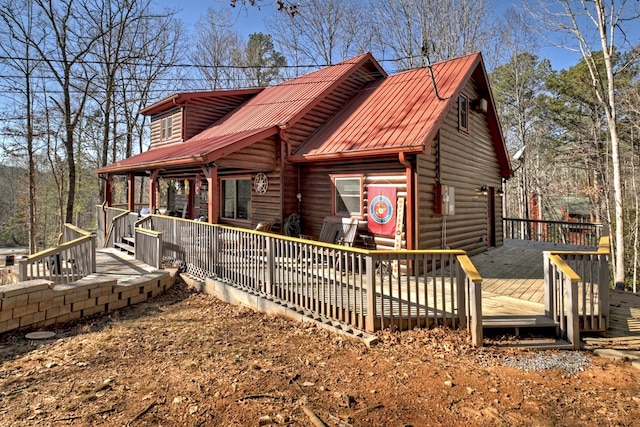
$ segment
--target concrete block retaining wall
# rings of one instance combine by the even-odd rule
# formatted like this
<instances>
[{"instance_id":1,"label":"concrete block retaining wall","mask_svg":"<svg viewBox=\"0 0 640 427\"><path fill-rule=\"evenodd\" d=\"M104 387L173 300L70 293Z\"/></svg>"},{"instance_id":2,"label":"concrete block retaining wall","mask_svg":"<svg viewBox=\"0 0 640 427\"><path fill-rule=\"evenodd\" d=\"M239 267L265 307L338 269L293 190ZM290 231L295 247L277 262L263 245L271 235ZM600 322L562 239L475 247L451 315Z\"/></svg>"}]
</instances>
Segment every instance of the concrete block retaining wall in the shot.
<instances>
[{"instance_id":1,"label":"concrete block retaining wall","mask_svg":"<svg viewBox=\"0 0 640 427\"><path fill-rule=\"evenodd\" d=\"M118 282L114 279L96 278L86 277L75 283L58 285L46 280L33 280L0 286L0 333L16 329L45 327L66 322L99 313L104 313L145 301L161 294L173 286L175 279L168 271L158 271Z\"/></svg>"}]
</instances>

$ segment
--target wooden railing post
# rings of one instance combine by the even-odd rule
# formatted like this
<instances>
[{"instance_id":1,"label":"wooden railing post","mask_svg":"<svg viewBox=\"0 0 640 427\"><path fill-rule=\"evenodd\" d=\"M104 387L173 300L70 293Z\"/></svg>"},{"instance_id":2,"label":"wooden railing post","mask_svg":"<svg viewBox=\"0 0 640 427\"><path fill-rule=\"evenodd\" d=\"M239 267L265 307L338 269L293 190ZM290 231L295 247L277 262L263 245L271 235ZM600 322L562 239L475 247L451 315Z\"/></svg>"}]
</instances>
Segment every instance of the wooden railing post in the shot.
<instances>
[{"instance_id":1,"label":"wooden railing post","mask_svg":"<svg viewBox=\"0 0 640 427\"><path fill-rule=\"evenodd\" d=\"M159 233L156 241L157 247L157 264L156 268L160 269L162 268L163 256L163 251L164 233Z\"/></svg>"},{"instance_id":2,"label":"wooden railing post","mask_svg":"<svg viewBox=\"0 0 640 427\"><path fill-rule=\"evenodd\" d=\"M543 255L544 281L544 303L545 315L550 318L555 319L555 306L553 286L553 281L551 277L551 272L549 256L550 252L544 250Z\"/></svg>"},{"instance_id":3,"label":"wooden railing post","mask_svg":"<svg viewBox=\"0 0 640 427\"><path fill-rule=\"evenodd\" d=\"M598 267L599 277L598 281L599 313L600 320L604 319L605 324L604 329L609 329L610 312L609 289L609 266L608 255L604 254L598 254Z\"/></svg>"},{"instance_id":4,"label":"wooden railing post","mask_svg":"<svg viewBox=\"0 0 640 427\"><path fill-rule=\"evenodd\" d=\"M468 284L466 275L464 271L462 263L458 261L457 263L456 288L456 295L458 311L458 320L460 327L468 328L467 320L467 298L469 290L467 286ZM473 309L469 304L469 310Z\"/></svg>"},{"instance_id":5,"label":"wooden railing post","mask_svg":"<svg viewBox=\"0 0 640 427\"><path fill-rule=\"evenodd\" d=\"M91 255L90 264L91 262L90 270L92 273L96 273L97 269L96 256L96 247L97 243L96 239L97 237L95 233L91 233L91 240L90 245L91 249Z\"/></svg>"},{"instance_id":6,"label":"wooden railing post","mask_svg":"<svg viewBox=\"0 0 640 427\"><path fill-rule=\"evenodd\" d=\"M276 257L275 256L275 240L267 235L266 240L266 266L267 270L266 277L266 292L270 295L274 294L275 270Z\"/></svg>"},{"instance_id":7,"label":"wooden railing post","mask_svg":"<svg viewBox=\"0 0 640 427\"><path fill-rule=\"evenodd\" d=\"M566 313L567 319L567 326L566 330L567 334L567 339L577 351L580 347L580 334L579 327L578 304L578 282L573 280L566 275L564 279L567 305Z\"/></svg>"},{"instance_id":8,"label":"wooden railing post","mask_svg":"<svg viewBox=\"0 0 640 427\"><path fill-rule=\"evenodd\" d=\"M377 311L376 304L376 279L375 264L372 255L369 254L365 256L365 260L367 291L367 314L365 328L367 332L375 332L375 323Z\"/></svg>"},{"instance_id":9,"label":"wooden railing post","mask_svg":"<svg viewBox=\"0 0 640 427\"><path fill-rule=\"evenodd\" d=\"M471 280L469 279L471 286L471 293L470 297L471 305L471 314L472 318L471 322L472 340L473 345L480 348L483 344L482 296L481 285L481 281Z\"/></svg>"},{"instance_id":10,"label":"wooden railing post","mask_svg":"<svg viewBox=\"0 0 640 427\"><path fill-rule=\"evenodd\" d=\"M19 279L17 279L21 282L27 280L27 270L28 260L26 259L20 259L19 261L18 259L19 271Z\"/></svg>"}]
</instances>

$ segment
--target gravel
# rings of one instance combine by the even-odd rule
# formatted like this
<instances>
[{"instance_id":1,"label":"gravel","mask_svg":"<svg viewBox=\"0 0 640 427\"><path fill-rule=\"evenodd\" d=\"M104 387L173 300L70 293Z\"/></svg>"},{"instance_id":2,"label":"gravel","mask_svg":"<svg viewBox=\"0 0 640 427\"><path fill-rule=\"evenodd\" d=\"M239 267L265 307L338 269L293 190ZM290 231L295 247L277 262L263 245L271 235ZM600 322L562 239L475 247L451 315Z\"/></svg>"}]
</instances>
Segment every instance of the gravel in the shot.
<instances>
[{"instance_id":1,"label":"gravel","mask_svg":"<svg viewBox=\"0 0 640 427\"><path fill-rule=\"evenodd\" d=\"M500 361L500 365L518 368L527 371L539 371L553 369L559 369L571 373L582 371L587 367L591 365L589 358L580 352L565 352L561 353L542 353L512 357L506 357Z\"/></svg>"}]
</instances>

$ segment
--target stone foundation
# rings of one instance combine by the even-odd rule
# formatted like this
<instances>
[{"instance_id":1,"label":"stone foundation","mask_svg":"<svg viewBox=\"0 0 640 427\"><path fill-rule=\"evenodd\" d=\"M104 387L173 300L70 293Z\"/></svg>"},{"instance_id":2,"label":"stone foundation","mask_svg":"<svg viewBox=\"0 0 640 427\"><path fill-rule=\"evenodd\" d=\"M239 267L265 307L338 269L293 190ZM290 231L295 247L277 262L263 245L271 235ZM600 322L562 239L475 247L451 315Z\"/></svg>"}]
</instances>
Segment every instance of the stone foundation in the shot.
<instances>
[{"instance_id":1,"label":"stone foundation","mask_svg":"<svg viewBox=\"0 0 640 427\"><path fill-rule=\"evenodd\" d=\"M142 302L166 292L175 283L175 278L167 271L159 271L119 281L112 279L86 277L74 283L66 285L58 285L46 280L33 280L0 286L0 333L16 329L45 327L66 322L99 313L104 313Z\"/></svg>"}]
</instances>

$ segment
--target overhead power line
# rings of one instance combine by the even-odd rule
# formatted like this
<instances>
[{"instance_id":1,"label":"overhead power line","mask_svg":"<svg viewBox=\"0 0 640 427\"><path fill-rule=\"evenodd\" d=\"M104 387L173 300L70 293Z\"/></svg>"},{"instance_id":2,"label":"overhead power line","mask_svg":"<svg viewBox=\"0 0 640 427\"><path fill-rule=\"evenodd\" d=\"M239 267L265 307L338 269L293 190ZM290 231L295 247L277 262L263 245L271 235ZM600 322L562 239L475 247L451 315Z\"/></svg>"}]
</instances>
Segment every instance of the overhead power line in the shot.
<instances>
[{"instance_id":1,"label":"overhead power line","mask_svg":"<svg viewBox=\"0 0 640 427\"><path fill-rule=\"evenodd\" d=\"M137 62L129 60L119 62L119 64L125 65L144 66L153 65L157 67L176 68L219 69L233 69L240 70L270 68L269 66L251 65L241 65L221 64L217 65L207 64L179 63L174 64L166 63L155 64L147 62ZM343 61L337 64L308 64L286 65L279 66L271 68L291 69L309 68L314 69L346 64L356 64ZM413 55L409 56L387 59L376 59L378 63L398 62L408 59L419 58L421 55ZM80 60L75 63L82 65L114 65L104 60ZM25 61L35 61L41 59L35 58L30 58L18 56L0 56L0 60ZM50 58L46 62L61 64L67 63L60 59Z\"/></svg>"}]
</instances>

